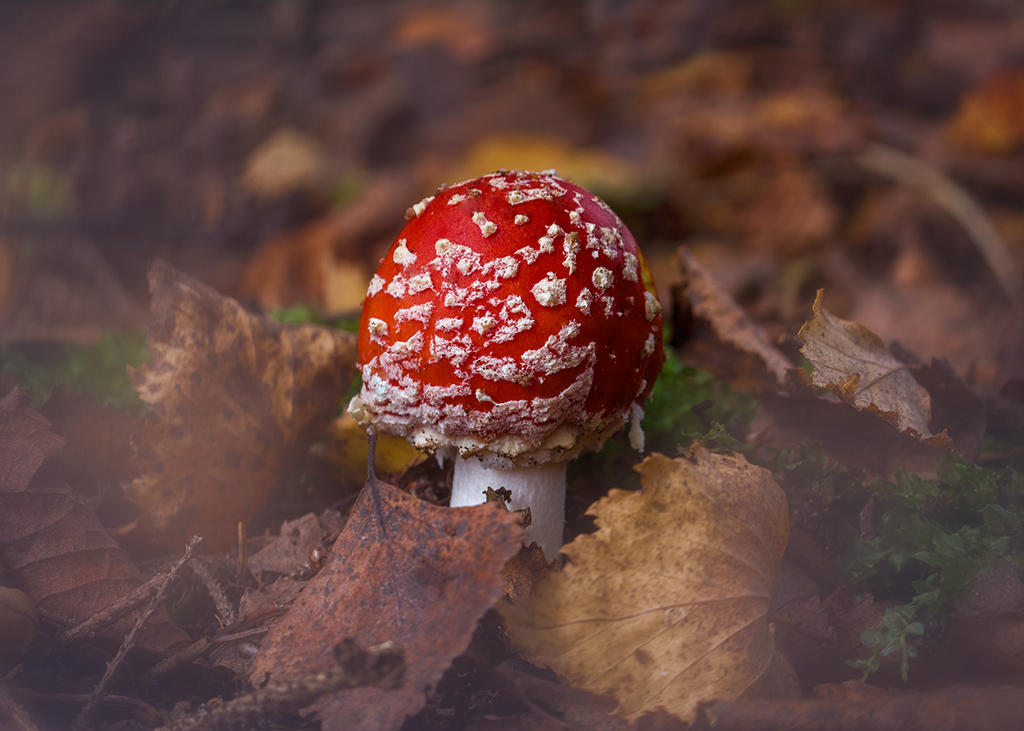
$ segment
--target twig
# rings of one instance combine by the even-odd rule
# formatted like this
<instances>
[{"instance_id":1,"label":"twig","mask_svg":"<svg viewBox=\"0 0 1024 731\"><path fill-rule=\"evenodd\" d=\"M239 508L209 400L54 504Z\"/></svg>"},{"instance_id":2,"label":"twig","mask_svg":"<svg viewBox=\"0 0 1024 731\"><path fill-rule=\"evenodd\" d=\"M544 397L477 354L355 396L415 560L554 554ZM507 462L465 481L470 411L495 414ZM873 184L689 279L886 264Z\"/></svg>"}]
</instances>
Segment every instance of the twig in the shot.
<instances>
[{"instance_id":1,"label":"twig","mask_svg":"<svg viewBox=\"0 0 1024 731\"><path fill-rule=\"evenodd\" d=\"M244 580L248 570L248 557L247 538L245 525L240 521L237 528L238 542L238 550L236 568L236 581L241 582Z\"/></svg>"},{"instance_id":2,"label":"twig","mask_svg":"<svg viewBox=\"0 0 1024 731\"><path fill-rule=\"evenodd\" d=\"M152 678L156 678L182 666L190 663L208 651L212 645L209 639L204 637L179 651L173 655L162 660L148 670L147 675Z\"/></svg>"},{"instance_id":3,"label":"twig","mask_svg":"<svg viewBox=\"0 0 1024 731\"><path fill-rule=\"evenodd\" d=\"M210 566L201 559L197 559L191 563L191 569L207 588L223 626L228 626L234 623L236 618L235 608L220 583L214 575Z\"/></svg>"},{"instance_id":4,"label":"twig","mask_svg":"<svg viewBox=\"0 0 1024 731\"><path fill-rule=\"evenodd\" d=\"M939 171L918 159L891 148L873 144L855 159L862 167L923 191L959 222L980 252L1007 297L1016 305L1024 300L1024 281L1006 245L984 211L967 190Z\"/></svg>"},{"instance_id":5,"label":"twig","mask_svg":"<svg viewBox=\"0 0 1024 731\"><path fill-rule=\"evenodd\" d=\"M134 719L147 727L152 727L159 723L161 716L159 711L151 705L142 700L126 696L116 695L107 695L98 702L100 706L117 710L121 716L129 715ZM74 694L36 691L15 686L5 686L0 683L0 694L6 693L10 697L15 697L21 700L29 700L50 705L57 704L64 704L85 705L91 698L91 694ZM25 731L38 731L35 726L25 727Z\"/></svg>"},{"instance_id":6,"label":"twig","mask_svg":"<svg viewBox=\"0 0 1024 731\"><path fill-rule=\"evenodd\" d=\"M128 651L133 647L138 636L165 596L172 580L192 557L193 553L202 541L202 536L198 534L189 539L182 557L166 576L164 581L146 609L124 639L113 660L109 663L106 671L94 690L89 700L73 722L73 729L83 729L89 726L97 701L105 694L106 690Z\"/></svg>"},{"instance_id":7,"label":"twig","mask_svg":"<svg viewBox=\"0 0 1024 731\"><path fill-rule=\"evenodd\" d=\"M189 716L155 731L214 731L218 729L241 727L254 727L260 719L271 718L306 707L322 696L353 688L371 686L386 689L396 689L401 686L405 669L404 654L390 642L363 651L352 639L345 639L335 649L336 665L324 671L283 680L214 708Z\"/></svg>"},{"instance_id":8,"label":"twig","mask_svg":"<svg viewBox=\"0 0 1024 731\"><path fill-rule=\"evenodd\" d=\"M55 650L77 641L94 635L126 616L140 606L158 590L164 577L157 574L143 584L137 587L121 600L95 613L77 625L61 633L55 638L53 650Z\"/></svg>"}]
</instances>

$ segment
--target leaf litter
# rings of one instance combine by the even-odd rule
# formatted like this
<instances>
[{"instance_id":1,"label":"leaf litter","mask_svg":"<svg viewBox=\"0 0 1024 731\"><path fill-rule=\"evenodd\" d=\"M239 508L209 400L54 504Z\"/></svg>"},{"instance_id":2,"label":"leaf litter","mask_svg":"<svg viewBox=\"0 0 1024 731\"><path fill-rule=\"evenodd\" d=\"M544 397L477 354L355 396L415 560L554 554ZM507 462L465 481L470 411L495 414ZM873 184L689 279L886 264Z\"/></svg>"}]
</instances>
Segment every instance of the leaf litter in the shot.
<instances>
[{"instance_id":1,"label":"leaf litter","mask_svg":"<svg viewBox=\"0 0 1024 731\"><path fill-rule=\"evenodd\" d=\"M480 617L503 594L502 565L518 551L522 533L516 516L487 504L471 508L447 509L433 506L378 480L372 472L324 568L308 584L288 612L266 637L252 667L251 681L256 685L329 666L332 645L350 637L365 647L391 641L405 653L406 671L402 686L394 691L364 688L329 695L312 705L325 730L398 729L406 717L419 711L426 703L425 692L437 683L453 658L466 650Z\"/></svg>"},{"instance_id":2,"label":"leaf litter","mask_svg":"<svg viewBox=\"0 0 1024 731\"><path fill-rule=\"evenodd\" d=\"M514 643L536 661L569 678L575 686L617 698L616 714L632 719L660 707L685 720L693 719L698 703L709 698L784 698L799 692L792 669L777 653L767 617L772 604L774 581L786 543L788 522L785 496L766 470L748 464L742 457L714 455L695 444L686 457L672 460L658 454L647 458L637 467L644 479L642 492L613 491L590 508L598 526L597 533L581 536L562 549L570 561L563 571L551 574L534 589L529 600L501 606Z\"/></svg>"},{"instance_id":3,"label":"leaf litter","mask_svg":"<svg viewBox=\"0 0 1024 731\"><path fill-rule=\"evenodd\" d=\"M355 340L352 335L310 325L285 326L267 317L247 313L238 302L158 261L150 268L154 321L148 330L151 362L131 371L138 395L152 407L134 444L140 476L126 489L129 496L142 508L145 528L153 532L156 542L176 545L195 532L204 534L209 550L223 550L234 540L238 523L246 523L328 423L355 373Z\"/></svg>"},{"instance_id":4,"label":"leaf litter","mask_svg":"<svg viewBox=\"0 0 1024 731\"><path fill-rule=\"evenodd\" d=\"M536 7L537 24L511 23L485 3L465 13L385 6L277 3L234 12L216 4L175 17L172 9L97 3L68 12L58 5L11 13L0 26L1 83L12 102L1 113L0 278L4 324L23 323L19 336L93 338L124 287L142 302L145 262L158 251L225 291L271 305L318 301L325 311L353 311L407 201L469 166L464 178L527 160L604 181L616 208L643 239L663 296L674 283L669 265L677 242L685 240L726 302L731 295L757 325L733 332L724 308L696 318L713 375L760 388L760 417L750 430L728 424L735 445L753 459L817 439L831 458L891 479L903 467L919 475L934 469L936 450L874 414L812 389L783 358L770 370L750 334L798 360L794 334L821 286L828 286L830 309L927 358L947 356L956 373L892 349L929 394L931 434L946 433L968 462L1020 466L1022 335L1020 309L1007 308L997 285L1021 260L1020 171L1019 78L999 69L1018 55L1019 10L1009 6L930 9L815 3L799 9L728 2L708 16L689 3L653 17L648 2L622 3L581 12L555 5ZM470 686L466 657L456 661L411 726L626 728L591 695L554 681L491 679L487 687ZM944 618L917 646L930 664L912 666L914 687L942 687L951 677L998 683L1019 675L1019 620L972 613ZM855 603L832 552L844 537L837 532L810 538L819 587L800 615L824 636L832 629L849 655L861 651L860 632L883 619L883 592ZM231 627L193 627L250 659L269 615L282 612L303 582L287 579L262 587L232 569L245 555L211 556L233 601L243 589L268 602ZM903 694L898 704L856 687L812 696L814 723L893 723L917 703L938 708L939 694ZM239 172L282 127L280 115L323 156L286 184L254 192ZM67 230L82 231L110 267L33 269L25 287L13 256L35 245L36 234L54 238L58 259L68 244ZM924 169L980 197L971 214L939 187L890 172L864 173L868 140L907 153L901 169ZM901 494L881 491L874 502L831 496L842 525L870 541ZM949 692L955 711L923 717L925 728L947 721L1001 728L996 695ZM713 704L718 728L765 727L775 704L721 701ZM446 495L445 472L432 460L389 480L440 504ZM992 537L1019 539L1018 506L1004 493L981 500ZM614 468L589 485L579 471L569 500L579 513L607 487L629 484ZM508 591L527 593L551 571L522 552L519 569L505 572ZM977 216L990 216L1007 248L1003 267L981 245ZM725 402L714 392L685 402L706 432ZM794 661L804 683L841 677L843 656L815 665ZM293 712L271 683L267 696L239 695L259 715ZM245 688L165 682L160 689L193 700ZM331 463L328 481L361 483L355 449ZM924 514L990 485L968 479L942 490ZM834 485L821 478L794 512L813 517ZM678 728L681 722L663 714L635 719L635 728ZM671 453L681 441L677 419L653 441ZM312 474L297 445L290 463L310 493ZM685 307L678 296L675 344L686 352ZM805 707L792 703L774 727L799 725ZM244 262L236 243L265 244L262 256ZM900 658L890 656L873 682L900 684L890 671ZM121 482L123 471L92 464L99 481ZM514 683L534 705L501 704ZM250 511L216 506L226 528ZM491 646L490 666L523 661ZM776 629L816 644L814 635L776 621ZM141 63L108 64L128 47ZM20 719L0 687L0 714ZM201 657L181 676L207 678ZM571 533L586 531L588 518L572 516ZM950 665L970 666L972 675L944 675ZM500 639L500 629L486 620L480 632ZM912 498L923 482L899 481ZM355 28L376 47L350 42ZM898 425L910 399L889 417ZM281 569L303 557L298 545ZM254 554L269 538L246 541ZM231 667L244 678L252 660ZM58 228L38 225L56 212ZM916 204L899 207L911 187ZM154 67L171 71L151 84ZM29 170L42 186L24 187ZM892 30L910 25L914 38ZM54 634L43 616L43 639Z\"/></svg>"}]
</instances>

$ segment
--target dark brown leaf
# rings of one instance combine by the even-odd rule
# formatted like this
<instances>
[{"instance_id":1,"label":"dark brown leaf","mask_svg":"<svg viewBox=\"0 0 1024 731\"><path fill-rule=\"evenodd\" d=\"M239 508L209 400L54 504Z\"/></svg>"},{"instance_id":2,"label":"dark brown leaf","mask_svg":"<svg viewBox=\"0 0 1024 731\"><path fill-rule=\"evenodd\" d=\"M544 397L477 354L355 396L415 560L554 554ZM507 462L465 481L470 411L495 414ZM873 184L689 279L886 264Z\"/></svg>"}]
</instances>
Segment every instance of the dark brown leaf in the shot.
<instances>
[{"instance_id":1,"label":"dark brown leaf","mask_svg":"<svg viewBox=\"0 0 1024 731\"><path fill-rule=\"evenodd\" d=\"M137 568L106 532L89 509L72 498L70 489L60 473L57 458L65 440L49 431L49 422L27 407L28 398L17 391L0 400L0 565L18 587L30 596L38 609L74 625L120 599L142 583ZM141 643L150 649L168 650L189 642L188 636L174 625L162 609L152 619ZM123 634L130 625L116 624L112 634Z\"/></svg>"},{"instance_id":2,"label":"dark brown leaf","mask_svg":"<svg viewBox=\"0 0 1024 731\"><path fill-rule=\"evenodd\" d=\"M405 653L407 668L403 685L397 692L366 688L333 694L313 705L327 731L344 729L348 731L397 729L407 717L425 706L425 692L436 684L452 660L467 648L480 616L502 595L501 567L517 551L522 534L515 515L487 505L458 509L438 508L373 478L365 487L325 567L309 584L286 616L271 631L257 656L251 679L256 684L330 667L332 645L349 636L365 647L393 640Z\"/></svg>"},{"instance_id":3,"label":"dark brown leaf","mask_svg":"<svg viewBox=\"0 0 1024 731\"><path fill-rule=\"evenodd\" d=\"M684 277L684 303L693 325L685 356L687 362L704 368L740 388L758 390L775 388L786 380L786 371L793 366L772 343L764 332L712 278L709 272L683 247L678 253L677 258Z\"/></svg>"}]
</instances>

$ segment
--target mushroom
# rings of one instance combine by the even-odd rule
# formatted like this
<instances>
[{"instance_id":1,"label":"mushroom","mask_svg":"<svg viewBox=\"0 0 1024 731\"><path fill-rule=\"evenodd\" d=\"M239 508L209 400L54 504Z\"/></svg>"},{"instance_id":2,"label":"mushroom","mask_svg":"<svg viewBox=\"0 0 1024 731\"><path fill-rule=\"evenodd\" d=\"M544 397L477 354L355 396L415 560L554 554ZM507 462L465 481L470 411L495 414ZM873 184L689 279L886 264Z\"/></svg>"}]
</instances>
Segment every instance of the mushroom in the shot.
<instances>
[{"instance_id":1,"label":"mushroom","mask_svg":"<svg viewBox=\"0 0 1024 731\"><path fill-rule=\"evenodd\" d=\"M363 382L361 392L349 403L349 414L368 428L406 437L413 445L455 460L451 507L484 503L486 487L506 487L512 493L511 510L530 506L533 519L525 540L537 542L551 561L563 543L566 464L585 450L596 450L629 421L631 445L643 450L642 411L663 361L661 310L651 274L629 230L603 200L550 172L502 171L446 187L407 210L407 223L370 282L363 308L358 346Z\"/></svg>"}]
</instances>

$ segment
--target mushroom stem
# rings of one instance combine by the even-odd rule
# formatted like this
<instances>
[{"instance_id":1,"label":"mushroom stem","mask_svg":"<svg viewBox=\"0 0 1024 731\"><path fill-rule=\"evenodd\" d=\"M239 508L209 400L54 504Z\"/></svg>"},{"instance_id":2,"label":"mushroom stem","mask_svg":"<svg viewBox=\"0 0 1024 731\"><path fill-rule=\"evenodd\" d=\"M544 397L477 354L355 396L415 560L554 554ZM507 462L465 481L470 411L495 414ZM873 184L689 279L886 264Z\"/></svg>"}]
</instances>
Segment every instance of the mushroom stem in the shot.
<instances>
[{"instance_id":1,"label":"mushroom stem","mask_svg":"<svg viewBox=\"0 0 1024 731\"><path fill-rule=\"evenodd\" d=\"M525 532L524 541L527 545L535 541L541 548L547 561L553 560L563 544L567 462L552 462L536 466L511 469L493 469L483 466L479 459L472 457L466 460L457 455L455 463L450 507L463 507L481 504L485 501L485 492L487 487L497 488L504 487L512 493L512 499L508 509L517 510L529 506L531 510L532 524Z\"/></svg>"}]
</instances>

